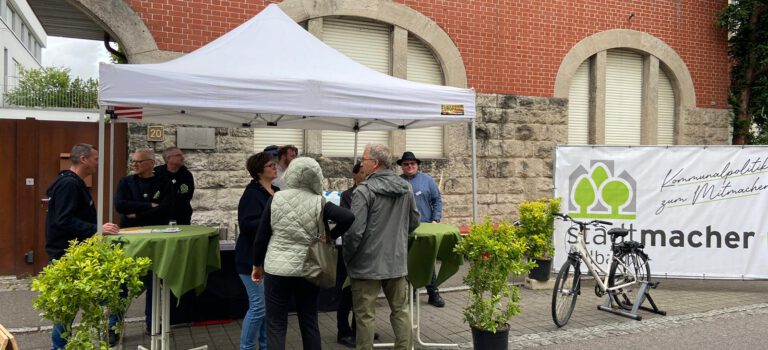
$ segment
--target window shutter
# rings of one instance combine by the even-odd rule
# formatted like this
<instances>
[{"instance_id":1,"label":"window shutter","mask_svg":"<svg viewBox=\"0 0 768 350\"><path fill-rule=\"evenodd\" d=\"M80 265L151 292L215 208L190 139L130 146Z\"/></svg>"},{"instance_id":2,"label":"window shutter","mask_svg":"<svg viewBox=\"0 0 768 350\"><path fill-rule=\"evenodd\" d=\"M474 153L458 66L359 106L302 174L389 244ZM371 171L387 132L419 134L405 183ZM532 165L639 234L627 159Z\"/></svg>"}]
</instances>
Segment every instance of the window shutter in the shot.
<instances>
[{"instance_id":1,"label":"window shutter","mask_svg":"<svg viewBox=\"0 0 768 350\"><path fill-rule=\"evenodd\" d=\"M324 156L329 157L352 157L354 153L354 133L342 131L324 130L322 136L322 151ZM368 143L389 145L389 131L361 131L358 134L357 156L361 157L365 147Z\"/></svg>"},{"instance_id":2,"label":"window shutter","mask_svg":"<svg viewBox=\"0 0 768 350\"><path fill-rule=\"evenodd\" d=\"M568 118L568 144L588 144L589 128L589 101L590 87L589 83L590 69L590 61L588 58L580 65L575 74L572 81L569 93Z\"/></svg>"},{"instance_id":3,"label":"window shutter","mask_svg":"<svg viewBox=\"0 0 768 350\"><path fill-rule=\"evenodd\" d=\"M642 56L632 52L620 50L610 50L607 54L606 81L605 130L605 144L640 145L642 109L641 105L642 89Z\"/></svg>"},{"instance_id":4,"label":"window shutter","mask_svg":"<svg viewBox=\"0 0 768 350\"><path fill-rule=\"evenodd\" d=\"M439 63L429 48L422 43L419 39L413 36L409 35L408 39L407 58L407 80L436 85L444 85L443 74ZM407 130L406 128L406 150L414 152L418 157L427 158L443 158L443 127L431 127Z\"/></svg>"},{"instance_id":5,"label":"window shutter","mask_svg":"<svg viewBox=\"0 0 768 350\"><path fill-rule=\"evenodd\" d=\"M344 18L323 18L323 42L359 63L384 74L391 75L391 26L382 23ZM335 157L352 157L354 152L354 132L323 130L322 135L322 152L324 156ZM365 145L369 143L378 143L389 145L389 131L363 131L358 134L358 156L361 156Z\"/></svg>"},{"instance_id":6,"label":"window shutter","mask_svg":"<svg viewBox=\"0 0 768 350\"><path fill-rule=\"evenodd\" d=\"M266 128L254 129L254 148L255 152L261 152L266 147L272 145L282 146L287 145L295 145L299 150L299 154L303 154L304 140L304 134L302 129L288 129Z\"/></svg>"},{"instance_id":7,"label":"window shutter","mask_svg":"<svg viewBox=\"0 0 768 350\"><path fill-rule=\"evenodd\" d=\"M664 145L670 145L674 144L674 130L675 108L675 97L673 88L671 82L665 73L660 68L659 72L658 87L658 104L657 113L658 117L657 132L657 144Z\"/></svg>"},{"instance_id":8,"label":"window shutter","mask_svg":"<svg viewBox=\"0 0 768 350\"><path fill-rule=\"evenodd\" d=\"M391 26L386 24L345 18L323 18L323 40L326 44L342 53L355 61L384 74L391 75L390 61L391 43Z\"/></svg>"}]
</instances>

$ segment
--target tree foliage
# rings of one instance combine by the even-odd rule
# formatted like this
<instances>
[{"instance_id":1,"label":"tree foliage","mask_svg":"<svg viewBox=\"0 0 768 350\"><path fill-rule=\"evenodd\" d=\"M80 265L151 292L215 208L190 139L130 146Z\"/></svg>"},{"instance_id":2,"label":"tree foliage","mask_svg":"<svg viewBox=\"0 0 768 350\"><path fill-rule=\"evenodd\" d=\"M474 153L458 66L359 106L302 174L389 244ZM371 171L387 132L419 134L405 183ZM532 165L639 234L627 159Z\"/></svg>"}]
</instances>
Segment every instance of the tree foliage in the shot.
<instances>
[{"instance_id":1,"label":"tree foliage","mask_svg":"<svg viewBox=\"0 0 768 350\"><path fill-rule=\"evenodd\" d=\"M463 281L469 288L469 302L463 311L465 321L473 327L494 332L508 326L509 319L520 313L518 287L507 283L511 274L524 274L534 267L534 262L523 263L523 258L526 251L526 244L517 236L515 227L505 221L496 226L487 221L480 224L472 224L469 234L459 241L453 250L462 256L469 264L469 269Z\"/></svg>"},{"instance_id":2,"label":"tree foliage","mask_svg":"<svg viewBox=\"0 0 768 350\"><path fill-rule=\"evenodd\" d=\"M5 101L8 105L34 107L55 107L93 109L98 108L98 80L90 78L86 80L78 77L71 77L69 68L51 67L46 67L39 69L29 69L19 66L19 78L18 85L9 89L5 96Z\"/></svg>"},{"instance_id":3,"label":"tree foliage","mask_svg":"<svg viewBox=\"0 0 768 350\"><path fill-rule=\"evenodd\" d=\"M108 320L109 314L125 314L132 300L141 295L143 284L139 278L147 273L151 263L149 258L132 258L126 255L123 249L108 242L100 235L95 235L80 244L73 240L62 258L47 266L32 282L32 290L41 292L33 302L33 308L41 311L41 317L65 325L66 331L62 334L68 341L66 349L108 349L107 338L109 324ZM72 328L72 324L79 313L81 317L80 326ZM115 332L122 332L121 325L116 325Z\"/></svg>"},{"instance_id":4,"label":"tree foliage","mask_svg":"<svg viewBox=\"0 0 768 350\"><path fill-rule=\"evenodd\" d=\"M734 128L733 139L733 144L762 143L768 143L768 0L735 0L719 15L718 22L719 26L729 31L729 54L732 60L730 93L729 100L734 116L733 123Z\"/></svg>"}]
</instances>

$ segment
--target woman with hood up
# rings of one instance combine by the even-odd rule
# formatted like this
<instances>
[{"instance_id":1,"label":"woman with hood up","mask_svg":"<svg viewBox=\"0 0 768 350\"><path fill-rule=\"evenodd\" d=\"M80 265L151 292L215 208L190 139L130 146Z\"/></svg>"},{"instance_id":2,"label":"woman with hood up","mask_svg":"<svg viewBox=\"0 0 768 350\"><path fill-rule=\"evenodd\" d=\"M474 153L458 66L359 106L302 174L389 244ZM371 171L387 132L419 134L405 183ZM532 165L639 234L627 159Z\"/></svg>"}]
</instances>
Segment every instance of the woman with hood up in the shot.
<instances>
[{"instance_id":1,"label":"woman with hood up","mask_svg":"<svg viewBox=\"0 0 768 350\"><path fill-rule=\"evenodd\" d=\"M304 350L321 349L321 341L317 318L317 305L318 287L303 278L303 264L310 244L319 231L318 217L322 214L322 223L333 239L342 235L354 223L354 215L348 210L337 206L329 201L323 204L322 185L323 175L320 166L314 159L303 157L294 159L284 173L285 189L276 193L267 204L257 231L254 244L254 259L251 277L255 283L264 283L267 325L267 348L271 350L280 350L285 348L288 308L294 302L298 318ZM337 224L331 231L328 226L328 220Z\"/></svg>"}]
</instances>

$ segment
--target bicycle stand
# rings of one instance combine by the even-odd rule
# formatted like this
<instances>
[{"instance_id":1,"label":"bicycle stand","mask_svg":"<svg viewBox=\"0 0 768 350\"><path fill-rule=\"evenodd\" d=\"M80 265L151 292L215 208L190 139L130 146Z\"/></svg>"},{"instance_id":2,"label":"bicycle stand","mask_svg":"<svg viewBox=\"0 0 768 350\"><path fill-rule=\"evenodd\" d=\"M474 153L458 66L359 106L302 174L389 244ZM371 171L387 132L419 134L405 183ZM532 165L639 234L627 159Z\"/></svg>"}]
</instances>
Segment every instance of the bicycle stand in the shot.
<instances>
[{"instance_id":1,"label":"bicycle stand","mask_svg":"<svg viewBox=\"0 0 768 350\"><path fill-rule=\"evenodd\" d=\"M666 315L666 311L659 310L649 293L649 289L654 289L658 286L659 282L651 283L643 281L640 290L632 307L632 310L628 311L622 309L620 305L614 305L614 300L610 294L606 295L606 300L604 304L597 307L600 310L605 311L640 321L643 318L637 313L640 309L662 315ZM641 305L647 299L651 306L650 308Z\"/></svg>"}]
</instances>

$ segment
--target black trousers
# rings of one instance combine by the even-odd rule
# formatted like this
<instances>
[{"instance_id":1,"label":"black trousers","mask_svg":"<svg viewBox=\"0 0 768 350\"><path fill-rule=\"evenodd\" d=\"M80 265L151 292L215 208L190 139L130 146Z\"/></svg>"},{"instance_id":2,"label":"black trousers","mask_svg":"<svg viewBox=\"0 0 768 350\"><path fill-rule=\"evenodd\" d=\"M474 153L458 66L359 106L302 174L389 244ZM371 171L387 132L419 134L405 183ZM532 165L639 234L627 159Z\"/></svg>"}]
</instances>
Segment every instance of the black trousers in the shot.
<instances>
[{"instance_id":1,"label":"black trousers","mask_svg":"<svg viewBox=\"0 0 768 350\"><path fill-rule=\"evenodd\" d=\"M338 255L337 266L337 273L336 288L339 295L339 301L336 315L337 319L337 338L353 336L355 335L355 324L354 313L350 325L349 316L352 310L352 298L351 285L343 289L343 285L347 277L347 271L344 263L341 246L337 246Z\"/></svg>"},{"instance_id":2,"label":"black trousers","mask_svg":"<svg viewBox=\"0 0 768 350\"><path fill-rule=\"evenodd\" d=\"M267 335L267 345L269 350L284 350L286 345L287 321L288 310L293 302L297 313L302 340L303 350L321 350L321 339L318 324L318 312L317 305L318 287L301 277L289 277L265 274L264 282L266 305Z\"/></svg>"}]
</instances>

